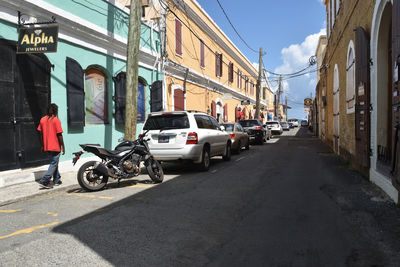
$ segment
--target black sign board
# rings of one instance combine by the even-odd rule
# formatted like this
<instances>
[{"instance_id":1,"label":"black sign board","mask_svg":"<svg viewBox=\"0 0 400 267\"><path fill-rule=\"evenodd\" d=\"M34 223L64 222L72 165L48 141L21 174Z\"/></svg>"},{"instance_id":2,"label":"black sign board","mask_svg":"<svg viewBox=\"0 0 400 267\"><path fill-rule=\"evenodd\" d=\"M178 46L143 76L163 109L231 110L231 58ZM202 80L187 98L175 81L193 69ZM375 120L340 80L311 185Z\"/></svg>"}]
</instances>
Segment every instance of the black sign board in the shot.
<instances>
[{"instance_id":1,"label":"black sign board","mask_svg":"<svg viewBox=\"0 0 400 267\"><path fill-rule=\"evenodd\" d=\"M57 52L58 30L58 25L50 25L52 26L34 27L20 27L19 30L17 48L17 54L30 53L38 53Z\"/></svg>"}]
</instances>

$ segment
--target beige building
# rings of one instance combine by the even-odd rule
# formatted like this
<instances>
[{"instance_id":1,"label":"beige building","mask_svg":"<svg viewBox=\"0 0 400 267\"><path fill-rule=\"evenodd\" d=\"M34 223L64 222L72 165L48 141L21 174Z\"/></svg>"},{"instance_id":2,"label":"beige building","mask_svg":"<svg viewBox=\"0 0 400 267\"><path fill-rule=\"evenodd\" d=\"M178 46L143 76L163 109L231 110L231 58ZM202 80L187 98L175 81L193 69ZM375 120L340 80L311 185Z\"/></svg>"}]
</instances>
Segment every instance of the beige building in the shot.
<instances>
[{"instance_id":1,"label":"beige building","mask_svg":"<svg viewBox=\"0 0 400 267\"><path fill-rule=\"evenodd\" d=\"M399 202L400 178L400 146L398 142L400 123L400 92L399 88L400 40L400 0L395 0L325 0L327 19L327 43L326 52L322 62L327 67L320 70L320 80L321 98L325 88L322 82L325 78L321 75L326 74L325 140L333 149L337 153L351 162L353 166L384 190L394 201Z\"/></svg>"}]
</instances>

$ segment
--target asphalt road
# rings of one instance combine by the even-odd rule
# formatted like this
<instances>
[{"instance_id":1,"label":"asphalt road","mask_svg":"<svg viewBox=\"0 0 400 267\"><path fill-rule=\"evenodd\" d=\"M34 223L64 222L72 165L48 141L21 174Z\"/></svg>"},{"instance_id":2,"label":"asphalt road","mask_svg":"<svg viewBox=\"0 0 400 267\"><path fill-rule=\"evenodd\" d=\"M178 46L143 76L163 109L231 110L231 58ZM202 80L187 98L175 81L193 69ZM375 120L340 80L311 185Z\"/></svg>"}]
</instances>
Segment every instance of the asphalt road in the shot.
<instances>
[{"instance_id":1,"label":"asphalt road","mask_svg":"<svg viewBox=\"0 0 400 267\"><path fill-rule=\"evenodd\" d=\"M311 136L305 128L299 128L272 139L262 146L252 146L250 150L233 156L229 163L219 158L213 159L210 171L205 173L196 171L193 165L165 164L166 179L162 184L154 185L147 179L126 181L119 186L112 184L105 190L94 193L83 192L78 188L63 192L53 192L1 207L0 250L0 266L89 266L335 266L400 266L400 211L383 192L352 170L316 138Z\"/></svg>"}]
</instances>

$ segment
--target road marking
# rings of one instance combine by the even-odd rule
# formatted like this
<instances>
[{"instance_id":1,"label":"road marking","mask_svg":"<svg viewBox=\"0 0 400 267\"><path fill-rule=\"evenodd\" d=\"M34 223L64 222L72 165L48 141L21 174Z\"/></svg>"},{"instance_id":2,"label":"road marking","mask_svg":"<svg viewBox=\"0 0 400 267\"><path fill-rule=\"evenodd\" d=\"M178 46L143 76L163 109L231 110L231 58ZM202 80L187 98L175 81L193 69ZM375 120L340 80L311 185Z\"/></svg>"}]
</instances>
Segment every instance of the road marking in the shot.
<instances>
[{"instance_id":1,"label":"road marking","mask_svg":"<svg viewBox=\"0 0 400 267\"><path fill-rule=\"evenodd\" d=\"M215 173L219 170L212 170L211 173Z\"/></svg>"},{"instance_id":2,"label":"road marking","mask_svg":"<svg viewBox=\"0 0 400 267\"><path fill-rule=\"evenodd\" d=\"M87 194L77 193L69 193L64 195L71 196L76 196L90 198L97 199L95 198L104 199L113 199L113 197L103 196L99 196Z\"/></svg>"},{"instance_id":3,"label":"road marking","mask_svg":"<svg viewBox=\"0 0 400 267\"><path fill-rule=\"evenodd\" d=\"M135 184L135 185L128 186L128 187L135 188L150 188L156 186L154 185L139 184Z\"/></svg>"},{"instance_id":4,"label":"road marking","mask_svg":"<svg viewBox=\"0 0 400 267\"><path fill-rule=\"evenodd\" d=\"M275 143L279 141L279 138L274 138L268 141L270 142L267 143Z\"/></svg>"},{"instance_id":5,"label":"road marking","mask_svg":"<svg viewBox=\"0 0 400 267\"><path fill-rule=\"evenodd\" d=\"M236 162L237 162L245 158L246 157L241 157L237 159L236 158Z\"/></svg>"},{"instance_id":6,"label":"road marking","mask_svg":"<svg viewBox=\"0 0 400 267\"><path fill-rule=\"evenodd\" d=\"M0 239L4 239L7 238L21 234L27 234L31 233L36 230L44 228L53 226L59 223L59 221L58 221L47 224L35 226L28 228L20 230L17 231L8 235L0 236Z\"/></svg>"},{"instance_id":7,"label":"road marking","mask_svg":"<svg viewBox=\"0 0 400 267\"><path fill-rule=\"evenodd\" d=\"M57 217L58 215L58 213L47 212L47 215L52 215L50 216Z\"/></svg>"},{"instance_id":8,"label":"road marking","mask_svg":"<svg viewBox=\"0 0 400 267\"><path fill-rule=\"evenodd\" d=\"M15 210L0 210L0 213L13 213L18 212L23 210L21 209L17 209Z\"/></svg>"}]
</instances>

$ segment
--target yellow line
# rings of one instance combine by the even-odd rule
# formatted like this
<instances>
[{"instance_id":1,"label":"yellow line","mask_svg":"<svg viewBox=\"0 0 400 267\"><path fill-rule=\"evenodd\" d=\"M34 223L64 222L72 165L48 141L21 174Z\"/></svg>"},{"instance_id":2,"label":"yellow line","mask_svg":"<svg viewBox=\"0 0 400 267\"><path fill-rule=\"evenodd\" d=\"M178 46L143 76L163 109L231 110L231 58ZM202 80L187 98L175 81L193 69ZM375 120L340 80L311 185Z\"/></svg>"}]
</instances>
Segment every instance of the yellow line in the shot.
<instances>
[{"instance_id":1,"label":"yellow line","mask_svg":"<svg viewBox=\"0 0 400 267\"><path fill-rule=\"evenodd\" d=\"M47 214L52 216L57 217L58 215L58 213L47 212Z\"/></svg>"},{"instance_id":2,"label":"yellow line","mask_svg":"<svg viewBox=\"0 0 400 267\"><path fill-rule=\"evenodd\" d=\"M87 194L75 193L70 193L65 195L70 196L77 196L82 197L91 198L95 199L93 198L106 199L113 199L113 197L101 196L91 195Z\"/></svg>"},{"instance_id":3,"label":"yellow line","mask_svg":"<svg viewBox=\"0 0 400 267\"><path fill-rule=\"evenodd\" d=\"M149 185L139 184L135 184L137 185L132 185L127 187L138 188L150 188L156 185Z\"/></svg>"},{"instance_id":4,"label":"yellow line","mask_svg":"<svg viewBox=\"0 0 400 267\"><path fill-rule=\"evenodd\" d=\"M16 210L0 210L0 213L13 213L17 212L22 211L22 209L18 209Z\"/></svg>"},{"instance_id":5,"label":"yellow line","mask_svg":"<svg viewBox=\"0 0 400 267\"><path fill-rule=\"evenodd\" d=\"M38 229L40 229L48 227L53 226L59 223L58 221L55 222L43 225L40 225L24 229L17 231L8 235L2 236L0 236L0 239L3 239L11 237L17 235L26 233L25 234L33 233L32 232Z\"/></svg>"}]
</instances>

